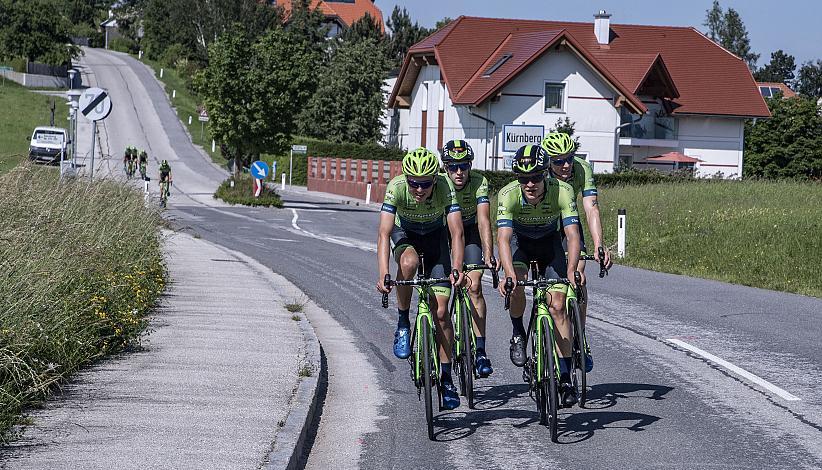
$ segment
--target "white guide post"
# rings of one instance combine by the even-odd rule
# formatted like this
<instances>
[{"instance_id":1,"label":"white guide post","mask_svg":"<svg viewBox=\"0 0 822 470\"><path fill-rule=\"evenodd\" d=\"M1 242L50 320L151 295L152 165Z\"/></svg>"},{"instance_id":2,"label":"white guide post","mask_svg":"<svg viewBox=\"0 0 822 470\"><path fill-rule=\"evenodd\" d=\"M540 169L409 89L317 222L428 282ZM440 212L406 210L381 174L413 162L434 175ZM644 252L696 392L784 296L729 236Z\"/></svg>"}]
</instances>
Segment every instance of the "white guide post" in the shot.
<instances>
[{"instance_id":1,"label":"white guide post","mask_svg":"<svg viewBox=\"0 0 822 470\"><path fill-rule=\"evenodd\" d=\"M617 253L620 258L625 257L626 235L626 209L618 209L618 239Z\"/></svg>"}]
</instances>

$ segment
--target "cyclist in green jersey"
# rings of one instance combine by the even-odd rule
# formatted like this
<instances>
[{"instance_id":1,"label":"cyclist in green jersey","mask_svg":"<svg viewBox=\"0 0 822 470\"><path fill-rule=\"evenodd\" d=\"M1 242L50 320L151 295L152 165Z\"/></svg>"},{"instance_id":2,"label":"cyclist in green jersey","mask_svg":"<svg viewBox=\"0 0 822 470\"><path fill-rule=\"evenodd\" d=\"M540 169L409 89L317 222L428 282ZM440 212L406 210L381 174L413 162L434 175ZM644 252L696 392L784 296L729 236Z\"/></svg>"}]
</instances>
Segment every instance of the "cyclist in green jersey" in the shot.
<instances>
[{"instance_id":1,"label":"cyclist in green jersey","mask_svg":"<svg viewBox=\"0 0 822 470\"><path fill-rule=\"evenodd\" d=\"M574 273L579 260L581 245L577 210L570 185L545 175L548 156L544 149L536 145L527 145L520 148L514 157L512 168L518 179L502 188L498 196L497 225L499 260L507 277L519 280L527 280L529 263L536 260L540 274L548 278L567 278L575 288ZM576 403L576 391L570 380L570 370L572 366L570 324L565 309L566 285L558 284L551 288L549 310L555 323L558 334L556 338L560 359L560 388L563 403L568 407ZM525 306L524 288L518 286L512 293L509 311L513 327L510 349L511 362L521 368L526 362L525 339L526 333L522 318ZM560 226L564 232L568 242L568 259L564 255ZM499 293L505 296L505 286L500 282Z\"/></svg>"},{"instance_id":2,"label":"cyclist in green jersey","mask_svg":"<svg viewBox=\"0 0 822 470\"><path fill-rule=\"evenodd\" d=\"M436 155L421 146L408 153L402 161L403 174L392 179L388 184L381 211L378 233L377 250L378 272L377 290L384 294L390 292L390 288L383 283L389 268L389 254L393 246L394 258L398 265L396 279L401 280L414 279L419 262L418 252L424 254L424 276L437 278L450 277L452 282L434 286L434 295L430 302L435 307L438 325L436 329L440 360L443 388L443 406L448 409L459 407L459 396L451 375L451 356L453 345L453 328L448 310L451 285L463 286L464 277L460 269L456 279L451 273L451 266L462 267L464 250L462 219L460 207L449 179L438 174L439 164ZM394 337L394 354L401 359L408 358L411 354L409 313L412 293L412 288L407 286L397 286L398 322ZM450 232L452 242L449 253L448 236Z\"/></svg>"},{"instance_id":3,"label":"cyclist in green jersey","mask_svg":"<svg viewBox=\"0 0 822 470\"><path fill-rule=\"evenodd\" d=\"M475 153L465 140L451 140L445 144L441 154L441 158L447 175L453 184L461 210L464 236L464 263L469 264L483 264L483 258L490 267L493 256L493 237L491 228L490 209L487 179L480 173L471 169ZM474 308L474 319L473 323L476 336L476 351L475 372L480 377L487 377L494 372L491 363L487 356L485 347L486 317L486 304L483 296L481 280L483 272L479 270L468 273L469 283L468 291Z\"/></svg>"},{"instance_id":4,"label":"cyclist in green jersey","mask_svg":"<svg viewBox=\"0 0 822 470\"><path fill-rule=\"evenodd\" d=\"M583 206L589 231L594 243L594 255L599 262L599 247L604 247L605 268L610 268L611 264L610 254L603 241L598 202L598 194L593 175L593 171L590 164L581 158L575 156L576 145L567 133L555 132L547 135L540 144L546 151L549 157L549 171L551 176L572 185L574 193L574 200L581 193ZM591 353L587 350L586 359L586 368L589 373L593 367L593 361ZM587 311L587 302L581 305L581 317L584 327ZM587 252L583 231L580 224L581 245L583 254ZM581 272L585 271L585 260L580 260L577 270Z\"/></svg>"}]
</instances>

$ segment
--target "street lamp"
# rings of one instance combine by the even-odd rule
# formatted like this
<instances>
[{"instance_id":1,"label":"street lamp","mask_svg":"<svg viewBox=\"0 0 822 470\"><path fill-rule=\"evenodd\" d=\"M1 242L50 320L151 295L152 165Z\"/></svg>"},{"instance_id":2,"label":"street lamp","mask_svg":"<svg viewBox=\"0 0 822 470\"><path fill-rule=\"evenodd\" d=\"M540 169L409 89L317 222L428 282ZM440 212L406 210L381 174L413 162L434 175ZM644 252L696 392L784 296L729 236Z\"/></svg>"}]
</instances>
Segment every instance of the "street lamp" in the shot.
<instances>
[{"instance_id":1,"label":"street lamp","mask_svg":"<svg viewBox=\"0 0 822 470\"><path fill-rule=\"evenodd\" d=\"M76 168L76 164L77 146L76 142L77 130L77 120L79 109L79 100L82 94L82 91L72 88L66 93L68 100L67 105L69 106L72 153L71 164L72 168ZM73 69L69 71L71 77Z\"/></svg>"}]
</instances>

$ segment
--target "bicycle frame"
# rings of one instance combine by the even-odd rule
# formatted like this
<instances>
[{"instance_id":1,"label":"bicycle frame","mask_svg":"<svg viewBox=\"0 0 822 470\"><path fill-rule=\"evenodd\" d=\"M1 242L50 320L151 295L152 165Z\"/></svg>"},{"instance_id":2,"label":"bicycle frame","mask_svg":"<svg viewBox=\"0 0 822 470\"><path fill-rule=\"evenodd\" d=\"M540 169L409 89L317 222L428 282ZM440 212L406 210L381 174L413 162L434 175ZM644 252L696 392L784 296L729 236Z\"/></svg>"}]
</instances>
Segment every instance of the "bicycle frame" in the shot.
<instances>
[{"instance_id":1,"label":"bicycle frame","mask_svg":"<svg viewBox=\"0 0 822 470\"><path fill-rule=\"evenodd\" d=\"M436 331L429 303L429 299L433 292L430 285L414 286L418 295L417 314L411 340L414 345L414 350L409 361L413 359L414 380L418 388L421 386L422 374L423 347L426 346L421 342L428 340L432 355L434 368L432 372L438 384L440 375L440 362L436 339ZM419 333L422 329L422 322L427 322L432 333L430 338L422 338Z\"/></svg>"}]
</instances>

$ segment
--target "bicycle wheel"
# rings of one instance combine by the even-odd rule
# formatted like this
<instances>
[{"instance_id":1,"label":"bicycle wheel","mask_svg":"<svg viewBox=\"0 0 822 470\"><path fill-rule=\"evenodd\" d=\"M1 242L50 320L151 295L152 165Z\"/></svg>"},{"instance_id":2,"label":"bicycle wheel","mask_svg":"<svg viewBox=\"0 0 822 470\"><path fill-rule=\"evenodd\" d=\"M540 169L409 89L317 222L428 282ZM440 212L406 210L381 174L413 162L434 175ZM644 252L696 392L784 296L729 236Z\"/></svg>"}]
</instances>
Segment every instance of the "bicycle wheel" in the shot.
<instances>
[{"instance_id":1,"label":"bicycle wheel","mask_svg":"<svg viewBox=\"0 0 822 470\"><path fill-rule=\"evenodd\" d=\"M456 373L460 388L460 394L465 397L466 385L466 381L465 372L462 361L464 350L461 339L462 337L462 311L460 302L458 300L460 295L455 295L451 303L450 312L454 329L454 338L452 350L452 354L454 371Z\"/></svg>"},{"instance_id":2,"label":"bicycle wheel","mask_svg":"<svg viewBox=\"0 0 822 470\"><path fill-rule=\"evenodd\" d=\"M432 391L432 361L431 334L429 322L426 320L422 321L419 343L423 350L422 358L423 360L423 376L424 392L425 408L428 434L429 440L434 440Z\"/></svg>"},{"instance_id":3,"label":"bicycle wheel","mask_svg":"<svg viewBox=\"0 0 822 470\"><path fill-rule=\"evenodd\" d=\"M579 406L584 407L587 396L587 378L585 364L586 357L584 331L582 327L581 312L578 303L576 299L569 299L567 307L572 322L573 330L573 356L574 367L573 376L574 386L579 388Z\"/></svg>"},{"instance_id":4,"label":"bicycle wheel","mask_svg":"<svg viewBox=\"0 0 822 470\"><path fill-rule=\"evenodd\" d=\"M532 322L535 326L530 332L531 352L531 356L525 366L530 369L529 380L530 389L533 390L539 416L539 422L542 426L548 424L548 394L546 390L543 386L545 382L544 377L546 373L544 367L540 368L539 365L545 362L541 359L547 352L542 346L542 340L541 336L537 334L537 322ZM541 334L545 334L544 328Z\"/></svg>"},{"instance_id":5,"label":"bicycle wheel","mask_svg":"<svg viewBox=\"0 0 822 470\"><path fill-rule=\"evenodd\" d=\"M557 413L558 403L558 372L556 368L554 345L554 335L548 318L544 317L540 320L541 322L543 331L542 340L542 356L543 366L542 370L545 375L542 379L542 391L547 397L546 403L548 408L546 412L552 441L557 443L558 429Z\"/></svg>"},{"instance_id":6,"label":"bicycle wheel","mask_svg":"<svg viewBox=\"0 0 822 470\"><path fill-rule=\"evenodd\" d=\"M474 354L472 324L472 314L471 305L463 292L460 302L462 307L462 328L462 338L461 338L463 354L462 360L465 377L465 387L463 395L467 397L469 409L474 409L474 390L473 386L474 374Z\"/></svg>"}]
</instances>

